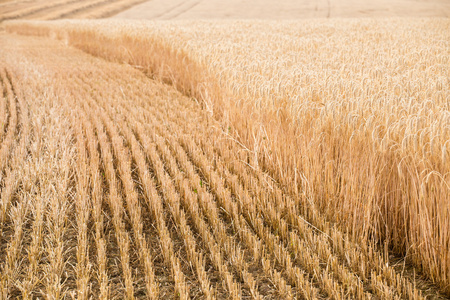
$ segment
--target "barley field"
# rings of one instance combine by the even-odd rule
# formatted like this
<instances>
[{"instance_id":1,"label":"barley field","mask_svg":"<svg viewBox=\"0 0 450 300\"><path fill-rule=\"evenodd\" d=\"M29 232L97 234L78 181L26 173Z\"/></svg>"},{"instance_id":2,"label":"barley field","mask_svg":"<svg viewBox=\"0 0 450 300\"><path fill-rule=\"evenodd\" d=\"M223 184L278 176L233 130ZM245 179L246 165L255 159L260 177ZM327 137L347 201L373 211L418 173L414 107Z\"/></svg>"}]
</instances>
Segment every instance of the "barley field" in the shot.
<instances>
[{"instance_id":1,"label":"barley field","mask_svg":"<svg viewBox=\"0 0 450 300\"><path fill-rule=\"evenodd\" d=\"M299 18L295 20L245 19L126 20L121 18L86 20L113 16L142 1L0 0L0 299L449 299L450 291L450 19L434 17L412 18ZM163 5L151 1L141 5Z\"/></svg>"}]
</instances>

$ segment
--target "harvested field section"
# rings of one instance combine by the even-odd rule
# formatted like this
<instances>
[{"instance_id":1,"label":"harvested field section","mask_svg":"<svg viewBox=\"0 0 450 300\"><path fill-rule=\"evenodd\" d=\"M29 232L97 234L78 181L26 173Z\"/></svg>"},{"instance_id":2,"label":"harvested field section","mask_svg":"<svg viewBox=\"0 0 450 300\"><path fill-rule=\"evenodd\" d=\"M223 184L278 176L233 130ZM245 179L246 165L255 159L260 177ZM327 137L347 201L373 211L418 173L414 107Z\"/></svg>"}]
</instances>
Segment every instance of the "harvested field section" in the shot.
<instances>
[{"instance_id":1,"label":"harvested field section","mask_svg":"<svg viewBox=\"0 0 450 300\"><path fill-rule=\"evenodd\" d=\"M370 18L393 17L450 17L450 5L448 1L442 0L417 1L411 0L318 0L314 1L302 0L279 0L275 1L269 0L229 0L225 2L220 0L197 1L193 0L151 0L119 13L114 18L126 19L169 20L231 19L256 19L283 20L313 18Z\"/></svg>"},{"instance_id":2,"label":"harvested field section","mask_svg":"<svg viewBox=\"0 0 450 300\"><path fill-rule=\"evenodd\" d=\"M2 4L0 4L0 22L7 20L20 19L49 20L68 18L101 18L110 16L135 5L143 2L145 0L59 0L29 0L27 1L13 1Z\"/></svg>"},{"instance_id":3,"label":"harvested field section","mask_svg":"<svg viewBox=\"0 0 450 300\"><path fill-rule=\"evenodd\" d=\"M6 59L2 63L2 79L10 99L10 128L15 131L8 151L1 153L9 153L9 157L2 166L4 174L1 190L2 217L1 222L1 270L0 287L2 298L50 295L58 298L66 292L65 282L70 282L70 268L67 268L67 252L70 248L72 239L70 225L66 220L71 217L69 211L72 201L71 173L73 164L73 148L70 144L70 132L67 122L60 120L61 114L52 99L52 92L50 88L43 88L38 82L23 80L29 66L26 61L22 60L22 69L11 63L11 53L2 48L1 55ZM44 278L38 274L48 274ZM4 140L3 146L8 145Z\"/></svg>"}]
</instances>

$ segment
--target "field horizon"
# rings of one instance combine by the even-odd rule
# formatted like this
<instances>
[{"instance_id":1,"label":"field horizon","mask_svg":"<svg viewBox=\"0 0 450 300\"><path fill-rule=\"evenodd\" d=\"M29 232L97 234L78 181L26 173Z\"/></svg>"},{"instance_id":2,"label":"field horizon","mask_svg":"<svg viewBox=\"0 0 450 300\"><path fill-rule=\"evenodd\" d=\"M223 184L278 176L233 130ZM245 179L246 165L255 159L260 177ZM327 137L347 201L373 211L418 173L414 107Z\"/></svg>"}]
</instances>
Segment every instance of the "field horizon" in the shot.
<instances>
[{"instance_id":1,"label":"field horizon","mask_svg":"<svg viewBox=\"0 0 450 300\"><path fill-rule=\"evenodd\" d=\"M409 0L344 0L319 0L315 1L297 0L280 0L275 2L271 0L231 0L226 2L215 0L206 1L188 0L154 0L144 2L116 14L111 18L126 19L163 20L195 20L244 19L289 20L311 18L373 18L396 17L450 17L450 3L444 0L421 1Z\"/></svg>"},{"instance_id":2,"label":"field horizon","mask_svg":"<svg viewBox=\"0 0 450 300\"><path fill-rule=\"evenodd\" d=\"M98 299L450 299L450 23L447 7L445 1L411 3L407 0L393 1L391 9L380 13L379 7L388 7L382 1L340 4L319 2L300 13L304 3L284 1L279 10L266 5L251 10L232 2L211 14L214 4L197 1L147 2L126 0L34 1L0 1L0 180L0 298ZM362 6L372 11L363 18Z\"/></svg>"}]
</instances>

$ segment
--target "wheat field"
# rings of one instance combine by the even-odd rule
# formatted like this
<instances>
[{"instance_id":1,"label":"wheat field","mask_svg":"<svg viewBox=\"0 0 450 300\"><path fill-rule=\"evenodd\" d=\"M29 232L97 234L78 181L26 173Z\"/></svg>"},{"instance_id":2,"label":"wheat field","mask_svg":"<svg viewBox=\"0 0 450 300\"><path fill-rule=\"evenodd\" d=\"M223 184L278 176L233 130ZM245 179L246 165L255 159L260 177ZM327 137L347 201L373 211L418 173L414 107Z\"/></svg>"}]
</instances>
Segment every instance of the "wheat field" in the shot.
<instances>
[{"instance_id":1,"label":"wheat field","mask_svg":"<svg viewBox=\"0 0 450 300\"><path fill-rule=\"evenodd\" d=\"M0 144L0 299L448 299L450 294L450 23L446 18L251 20L178 20L174 21L78 20L110 16L141 1L49 1L0 1ZM69 17L77 20L52 20Z\"/></svg>"},{"instance_id":2,"label":"wheat field","mask_svg":"<svg viewBox=\"0 0 450 300\"><path fill-rule=\"evenodd\" d=\"M249 19L279 20L313 18L349 18L410 17L450 17L450 2L446 0L321 0L231 0L224 1L216 0L200 1L196 0L152 0L141 3L112 16L113 18L126 19L172 20L177 19L181 20L218 19L232 19L236 20Z\"/></svg>"},{"instance_id":3,"label":"wheat field","mask_svg":"<svg viewBox=\"0 0 450 300\"><path fill-rule=\"evenodd\" d=\"M5 0L0 1L0 22L8 20L21 19L46 20L64 19L69 18L76 19L102 18L114 15L135 5L143 2L146 0Z\"/></svg>"}]
</instances>

